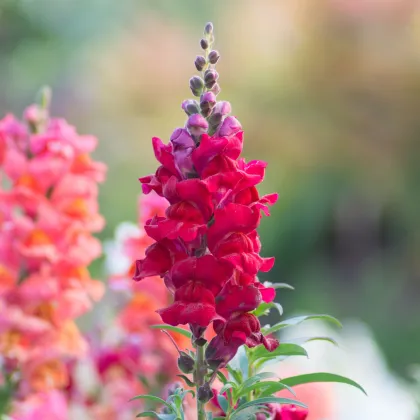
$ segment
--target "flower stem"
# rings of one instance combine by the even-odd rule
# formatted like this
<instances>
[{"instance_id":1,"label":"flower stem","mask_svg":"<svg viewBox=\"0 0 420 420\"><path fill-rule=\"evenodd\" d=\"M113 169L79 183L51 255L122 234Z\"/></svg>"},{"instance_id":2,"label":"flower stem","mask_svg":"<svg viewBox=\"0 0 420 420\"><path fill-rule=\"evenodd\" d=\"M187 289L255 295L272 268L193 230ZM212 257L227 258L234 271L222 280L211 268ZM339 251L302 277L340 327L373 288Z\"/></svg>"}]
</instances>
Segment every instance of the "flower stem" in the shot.
<instances>
[{"instance_id":1,"label":"flower stem","mask_svg":"<svg viewBox=\"0 0 420 420\"><path fill-rule=\"evenodd\" d=\"M196 395L198 396L199 387L203 385L205 381L205 376L207 369L205 364L204 355L205 350L203 346L198 346L197 344L196 351L196 373L195 377L196 383ZM206 420L206 415L204 405L204 403L200 402L197 397L197 420Z\"/></svg>"}]
</instances>

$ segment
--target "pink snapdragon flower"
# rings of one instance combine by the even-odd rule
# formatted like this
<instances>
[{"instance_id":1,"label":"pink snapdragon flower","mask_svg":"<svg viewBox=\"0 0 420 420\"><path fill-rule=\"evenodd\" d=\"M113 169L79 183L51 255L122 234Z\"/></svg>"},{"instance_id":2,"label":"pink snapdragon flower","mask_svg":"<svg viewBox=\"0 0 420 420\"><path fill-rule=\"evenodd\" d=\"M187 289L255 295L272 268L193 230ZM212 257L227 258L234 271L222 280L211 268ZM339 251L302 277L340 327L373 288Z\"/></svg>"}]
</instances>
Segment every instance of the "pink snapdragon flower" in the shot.
<instances>
[{"instance_id":1,"label":"pink snapdragon flower","mask_svg":"<svg viewBox=\"0 0 420 420\"><path fill-rule=\"evenodd\" d=\"M83 356L87 351L87 343L75 323L75 319L90 310L93 302L102 297L103 285L90 277L87 266L102 253L100 243L91 233L101 231L105 222L98 212L98 182L103 181L106 169L103 164L92 160L89 155L97 145L96 138L89 136L81 136L66 121L49 117L48 109L34 105L26 109L22 123L10 114L0 121L0 177L6 181L0 189L0 313L0 353L5 365L21 372L15 385L17 389L12 406L17 419L54 418L67 418L63 409L62 417L55 417L44 410L60 405L62 396L55 391L67 387L69 382L68 361Z\"/></svg>"}]
</instances>

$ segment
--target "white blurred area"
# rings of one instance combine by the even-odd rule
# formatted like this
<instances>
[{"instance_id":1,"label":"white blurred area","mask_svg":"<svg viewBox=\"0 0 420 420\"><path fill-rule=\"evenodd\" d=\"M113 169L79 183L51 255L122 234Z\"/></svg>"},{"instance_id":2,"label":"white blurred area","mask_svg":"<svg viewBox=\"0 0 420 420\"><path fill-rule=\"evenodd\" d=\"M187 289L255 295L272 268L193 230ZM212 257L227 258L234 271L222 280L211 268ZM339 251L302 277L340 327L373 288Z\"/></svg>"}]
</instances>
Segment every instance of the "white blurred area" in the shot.
<instances>
[{"instance_id":1,"label":"white blurred area","mask_svg":"<svg viewBox=\"0 0 420 420\"><path fill-rule=\"evenodd\" d=\"M348 377L361 384L369 396L366 396L357 389L347 385L330 383L320 385L316 384L312 390L308 389L305 393L310 414L307 420L417 420L419 413L414 394L410 386L397 378L389 371L380 349L375 342L369 329L359 321L349 321L344 324L344 328L340 331L334 330L317 321L309 321L304 325L285 329L280 341L286 342L297 338L317 336L322 337L330 337L339 343L339 348L325 341L314 341L304 345L308 352L310 358L298 357L292 357L278 364L276 371L283 377L299 374L318 372L329 372ZM296 390L299 397L299 386ZM273 370L271 365L268 370ZM310 394L308 399L306 393Z\"/></svg>"}]
</instances>

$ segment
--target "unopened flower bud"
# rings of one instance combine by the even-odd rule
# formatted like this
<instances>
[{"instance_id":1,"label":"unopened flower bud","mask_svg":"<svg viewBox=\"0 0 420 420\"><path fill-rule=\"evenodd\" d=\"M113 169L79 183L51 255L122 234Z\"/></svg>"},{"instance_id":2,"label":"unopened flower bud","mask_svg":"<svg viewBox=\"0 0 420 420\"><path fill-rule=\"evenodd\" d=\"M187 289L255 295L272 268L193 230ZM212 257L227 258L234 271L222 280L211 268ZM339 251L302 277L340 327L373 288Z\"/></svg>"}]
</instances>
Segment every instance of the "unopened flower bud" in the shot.
<instances>
[{"instance_id":1,"label":"unopened flower bud","mask_svg":"<svg viewBox=\"0 0 420 420\"><path fill-rule=\"evenodd\" d=\"M202 111L205 110L211 110L214 106L216 103L216 96L211 92L207 92L200 96L200 107Z\"/></svg>"},{"instance_id":2,"label":"unopened flower bud","mask_svg":"<svg viewBox=\"0 0 420 420\"><path fill-rule=\"evenodd\" d=\"M226 117L221 126L218 134L223 137L228 136L235 134L242 129L242 127L238 120L235 117L231 116L227 116L229 117Z\"/></svg>"},{"instance_id":3,"label":"unopened flower bud","mask_svg":"<svg viewBox=\"0 0 420 420\"><path fill-rule=\"evenodd\" d=\"M208 59L211 64L216 64L218 61L220 57L220 56L218 52L219 51L213 50L209 53L208 58Z\"/></svg>"},{"instance_id":4,"label":"unopened flower bud","mask_svg":"<svg viewBox=\"0 0 420 420\"><path fill-rule=\"evenodd\" d=\"M190 88L194 96L200 96L202 92L204 85L204 83L202 79L198 76L193 76L190 80Z\"/></svg>"},{"instance_id":5,"label":"unopened flower bud","mask_svg":"<svg viewBox=\"0 0 420 420\"><path fill-rule=\"evenodd\" d=\"M200 112L200 107L197 101L190 99L188 100L184 100L182 103L182 109L187 113L185 114L190 115L195 114Z\"/></svg>"},{"instance_id":6,"label":"unopened flower bud","mask_svg":"<svg viewBox=\"0 0 420 420\"><path fill-rule=\"evenodd\" d=\"M208 71L207 69L204 75L204 82L206 87L210 89L214 86L219 76L219 75L216 70L212 69L209 69Z\"/></svg>"},{"instance_id":7,"label":"unopened flower bud","mask_svg":"<svg viewBox=\"0 0 420 420\"><path fill-rule=\"evenodd\" d=\"M204 117L202 115L198 114L193 114L195 115L192 115L188 118L186 126L188 130L191 134L195 136L199 136L206 132L207 132L208 127L208 123Z\"/></svg>"},{"instance_id":8,"label":"unopened flower bud","mask_svg":"<svg viewBox=\"0 0 420 420\"><path fill-rule=\"evenodd\" d=\"M205 383L205 384L199 387L198 389L197 396L198 400L202 403L207 403L213 396L213 392L208 383Z\"/></svg>"},{"instance_id":9,"label":"unopened flower bud","mask_svg":"<svg viewBox=\"0 0 420 420\"><path fill-rule=\"evenodd\" d=\"M216 103L216 104L213 111L215 113L219 113L223 115L228 115L231 111L231 104L227 101L220 101Z\"/></svg>"},{"instance_id":10,"label":"unopened flower bud","mask_svg":"<svg viewBox=\"0 0 420 420\"><path fill-rule=\"evenodd\" d=\"M218 113L215 113L213 110L213 112L208 119L209 127L209 134L213 134L217 129L221 122L223 118L222 114Z\"/></svg>"},{"instance_id":11,"label":"unopened flower bud","mask_svg":"<svg viewBox=\"0 0 420 420\"><path fill-rule=\"evenodd\" d=\"M181 355L178 359L178 366L180 370L184 373L192 373L194 370L195 363L194 359L184 352L181 352Z\"/></svg>"},{"instance_id":12,"label":"unopened flower bud","mask_svg":"<svg viewBox=\"0 0 420 420\"><path fill-rule=\"evenodd\" d=\"M204 56L203 56L200 55L196 57L194 64L198 71L202 71L204 67L206 64L206 60Z\"/></svg>"},{"instance_id":13,"label":"unopened flower bud","mask_svg":"<svg viewBox=\"0 0 420 420\"><path fill-rule=\"evenodd\" d=\"M209 35L213 33L213 24L210 22L208 22L205 26L204 33L207 35Z\"/></svg>"},{"instance_id":14,"label":"unopened flower bud","mask_svg":"<svg viewBox=\"0 0 420 420\"><path fill-rule=\"evenodd\" d=\"M209 47L208 42L206 39L202 38L200 41L200 45L203 50L205 50Z\"/></svg>"},{"instance_id":15,"label":"unopened flower bud","mask_svg":"<svg viewBox=\"0 0 420 420\"><path fill-rule=\"evenodd\" d=\"M220 93L221 89L218 83L215 83L211 89L212 92L216 95L218 95Z\"/></svg>"}]
</instances>

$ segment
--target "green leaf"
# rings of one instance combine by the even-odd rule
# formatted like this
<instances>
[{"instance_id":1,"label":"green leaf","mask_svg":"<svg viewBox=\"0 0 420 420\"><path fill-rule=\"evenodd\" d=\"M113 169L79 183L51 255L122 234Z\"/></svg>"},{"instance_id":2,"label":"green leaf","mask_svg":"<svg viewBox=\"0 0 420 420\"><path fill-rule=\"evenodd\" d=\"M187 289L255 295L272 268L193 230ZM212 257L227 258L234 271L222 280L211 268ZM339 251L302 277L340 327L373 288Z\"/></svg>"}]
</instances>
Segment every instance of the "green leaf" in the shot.
<instances>
[{"instance_id":1,"label":"green leaf","mask_svg":"<svg viewBox=\"0 0 420 420\"><path fill-rule=\"evenodd\" d=\"M276 289L284 289L295 290L294 287L286 283L276 283L264 282L264 286L269 287Z\"/></svg>"},{"instance_id":2,"label":"green leaf","mask_svg":"<svg viewBox=\"0 0 420 420\"><path fill-rule=\"evenodd\" d=\"M224 374L221 371L217 371L217 375L220 381L224 384L225 384L229 381L228 380Z\"/></svg>"},{"instance_id":3,"label":"green leaf","mask_svg":"<svg viewBox=\"0 0 420 420\"><path fill-rule=\"evenodd\" d=\"M263 358L274 358L280 356L307 356L307 352L304 348L299 345L290 343L281 343L274 351L270 352L262 345L256 347L252 355L252 360L257 360Z\"/></svg>"},{"instance_id":4,"label":"green leaf","mask_svg":"<svg viewBox=\"0 0 420 420\"><path fill-rule=\"evenodd\" d=\"M229 381L220 389L219 393L222 394L228 390L229 389L234 389L234 391L237 387L237 384L231 381Z\"/></svg>"},{"instance_id":5,"label":"green leaf","mask_svg":"<svg viewBox=\"0 0 420 420\"><path fill-rule=\"evenodd\" d=\"M239 384L241 384L243 381L243 377L241 371L237 369L232 368L230 365L227 365L226 368L228 371L231 377Z\"/></svg>"},{"instance_id":6,"label":"green leaf","mask_svg":"<svg viewBox=\"0 0 420 420\"><path fill-rule=\"evenodd\" d=\"M237 393L242 394L244 389L248 387L249 387L257 382L261 381L264 379L275 377L279 377L276 373L270 372L264 372L257 374L249 378L245 381L243 383L239 388Z\"/></svg>"},{"instance_id":7,"label":"green leaf","mask_svg":"<svg viewBox=\"0 0 420 420\"><path fill-rule=\"evenodd\" d=\"M206 419L209 420L213 420L213 414L210 410L209 412L206 412Z\"/></svg>"},{"instance_id":8,"label":"green leaf","mask_svg":"<svg viewBox=\"0 0 420 420\"><path fill-rule=\"evenodd\" d=\"M265 397L271 396L275 393L282 390L287 389L292 395L296 397L296 394L292 388L287 385L284 384L280 381L276 382L272 381L269 381L265 382L261 382L264 384L271 384L265 388L260 394L260 398Z\"/></svg>"},{"instance_id":9,"label":"green leaf","mask_svg":"<svg viewBox=\"0 0 420 420\"><path fill-rule=\"evenodd\" d=\"M138 413L140 414L136 415L136 418L145 417L155 417L160 420L174 420L176 419L176 415L174 414L165 414L159 413L152 411L145 411L147 412Z\"/></svg>"},{"instance_id":10,"label":"green leaf","mask_svg":"<svg viewBox=\"0 0 420 420\"><path fill-rule=\"evenodd\" d=\"M268 315L271 309L273 308L277 309L277 310L281 316L283 313L283 309L281 305L279 303L275 302L270 302L268 303L264 302L259 305L257 309L256 309L252 312L255 316L259 317L264 315Z\"/></svg>"},{"instance_id":11,"label":"green leaf","mask_svg":"<svg viewBox=\"0 0 420 420\"><path fill-rule=\"evenodd\" d=\"M241 390L239 397L247 394L255 390L260 390L260 397L270 396L276 392L281 390L286 389L290 391L292 395L296 396L295 392L288 386L283 384L279 381L261 381L263 382L258 382Z\"/></svg>"},{"instance_id":12,"label":"green leaf","mask_svg":"<svg viewBox=\"0 0 420 420\"><path fill-rule=\"evenodd\" d=\"M178 374L180 375L175 375L181 378L185 381L188 386L193 387L196 385L185 375Z\"/></svg>"},{"instance_id":13,"label":"green leaf","mask_svg":"<svg viewBox=\"0 0 420 420\"><path fill-rule=\"evenodd\" d=\"M230 419L237 418L235 415L241 411L249 407L257 405L258 406L263 406L270 403L285 404L290 404L299 406L304 408L308 407L304 404L296 400L286 398L274 397L264 397L266 398L261 398L248 402L245 403L238 407L233 413Z\"/></svg>"},{"instance_id":14,"label":"green leaf","mask_svg":"<svg viewBox=\"0 0 420 420\"><path fill-rule=\"evenodd\" d=\"M305 337L295 338L287 341L284 343L296 344L300 345L314 341L325 341L330 343L338 347L339 346L338 344L333 338L324 336L316 336L314 337Z\"/></svg>"},{"instance_id":15,"label":"green leaf","mask_svg":"<svg viewBox=\"0 0 420 420\"><path fill-rule=\"evenodd\" d=\"M158 397L151 395L140 395L135 397L130 400L131 401L139 399L145 399L153 401L164 405L171 409L171 411L173 411L173 407L164 400Z\"/></svg>"},{"instance_id":16,"label":"green leaf","mask_svg":"<svg viewBox=\"0 0 420 420\"><path fill-rule=\"evenodd\" d=\"M317 314L319 315L314 315L300 316L288 319L278 323L273 326L264 332L266 334L271 334L283 328L291 326L297 325L308 320L318 319L330 322L341 328L342 324L335 318L331 316L324 314Z\"/></svg>"},{"instance_id":17,"label":"green leaf","mask_svg":"<svg viewBox=\"0 0 420 420\"><path fill-rule=\"evenodd\" d=\"M357 388L362 391L366 396L367 394L363 387L354 381L346 377L330 373L320 372L318 373L305 374L282 379L282 383L287 385L291 387L303 384L311 383L316 382L330 382L347 384Z\"/></svg>"},{"instance_id":18,"label":"green leaf","mask_svg":"<svg viewBox=\"0 0 420 420\"><path fill-rule=\"evenodd\" d=\"M158 329L167 330L179 333L188 338L190 338L192 337L192 333L189 331L182 328L177 327L165 324L157 324L155 325L151 325L150 328L154 329Z\"/></svg>"},{"instance_id":19,"label":"green leaf","mask_svg":"<svg viewBox=\"0 0 420 420\"><path fill-rule=\"evenodd\" d=\"M220 406L224 413L227 413L229 409L229 404L226 398L222 395L217 395L217 399Z\"/></svg>"}]
</instances>

